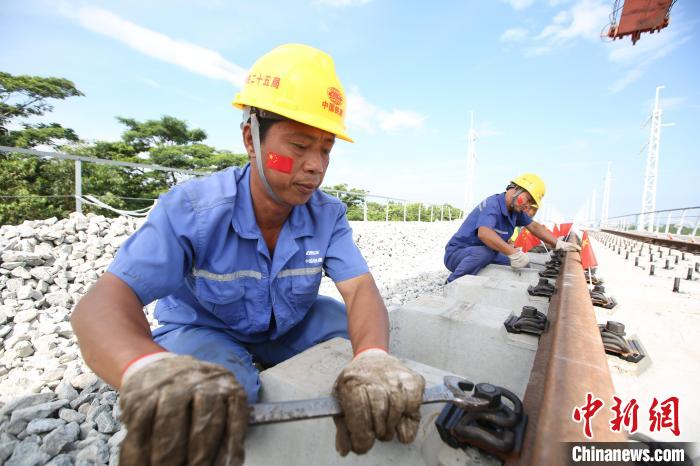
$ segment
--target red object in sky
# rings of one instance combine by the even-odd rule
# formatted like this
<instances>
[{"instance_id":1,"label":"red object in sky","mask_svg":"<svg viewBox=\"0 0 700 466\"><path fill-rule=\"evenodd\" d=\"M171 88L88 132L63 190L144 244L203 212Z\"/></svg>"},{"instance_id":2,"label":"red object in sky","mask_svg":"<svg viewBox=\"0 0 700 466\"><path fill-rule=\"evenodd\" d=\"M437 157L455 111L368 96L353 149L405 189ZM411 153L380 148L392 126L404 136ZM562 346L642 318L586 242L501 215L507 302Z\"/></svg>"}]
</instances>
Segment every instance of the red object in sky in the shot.
<instances>
[{"instance_id":1,"label":"red object in sky","mask_svg":"<svg viewBox=\"0 0 700 466\"><path fill-rule=\"evenodd\" d=\"M527 252L534 247L540 244L540 239L534 235L526 228L522 228L519 234L514 243L514 247L521 247L523 252Z\"/></svg>"},{"instance_id":2,"label":"red object in sky","mask_svg":"<svg viewBox=\"0 0 700 466\"><path fill-rule=\"evenodd\" d=\"M573 223L562 223L559 230L560 232L560 236L565 237L568 235L573 225Z\"/></svg>"},{"instance_id":3,"label":"red object in sky","mask_svg":"<svg viewBox=\"0 0 700 466\"><path fill-rule=\"evenodd\" d=\"M598 264L588 237L587 231L584 230L581 245L581 250L580 254L582 267L585 269L596 267Z\"/></svg>"},{"instance_id":4,"label":"red object in sky","mask_svg":"<svg viewBox=\"0 0 700 466\"><path fill-rule=\"evenodd\" d=\"M654 33L668 26L670 17L670 11L674 2L673 0L624 0L622 11L617 24L612 24L608 32L608 36L614 40L630 34L633 45L639 40L641 33L646 32ZM616 16L619 8L616 0L613 15Z\"/></svg>"},{"instance_id":5,"label":"red object in sky","mask_svg":"<svg viewBox=\"0 0 700 466\"><path fill-rule=\"evenodd\" d=\"M554 227L553 231L553 235L558 238L558 237L563 236L560 232L558 224L555 224Z\"/></svg>"}]
</instances>

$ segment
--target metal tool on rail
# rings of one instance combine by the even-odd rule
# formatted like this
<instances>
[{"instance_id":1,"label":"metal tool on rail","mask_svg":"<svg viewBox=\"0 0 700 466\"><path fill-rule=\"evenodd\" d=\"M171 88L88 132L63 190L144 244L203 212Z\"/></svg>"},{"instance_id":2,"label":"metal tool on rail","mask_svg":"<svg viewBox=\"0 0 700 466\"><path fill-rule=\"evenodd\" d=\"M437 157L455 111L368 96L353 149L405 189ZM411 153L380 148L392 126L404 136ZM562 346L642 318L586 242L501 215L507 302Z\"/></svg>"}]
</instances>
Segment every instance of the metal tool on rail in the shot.
<instances>
[{"instance_id":1,"label":"metal tool on rail","mask_svg":"<svg viewBox=\"0 0 700 466\"><path fill-rule=\"evenodd\" d=\"M534 306L523 306L520 316L511 315L504 323L504 325L509 333L525 333L539 336L548 329L549 323L545 314L538 311Z\"/></svg>"},{"instance_id":2,"label":"metal tool on rail","mask_svg":"<svg viewBox=\"0 0 700 466\"><path fill-rule=\"evenodd\" d=\"M606 354L614 355L626 361L637 363L646 356L646 352L641 344L638 340L625 338L626 333L624 324L614 321L609 321L605 324L598 324Z\"/></svg>"},{"instance_id":3,"label":"metal tool on rail","mask_svg":"<svg viewBox=\"0 0 700 466\"><path fill-rule=\"evenodd\" d=\"M472 384L464 388L469 390L473 389L473 397L487 403L478 407L461 407L451 403L444 407L435 423L442 440L452 447L465 449L469 446L481 449L502 459L518 456L521 448L528 417L524 412L522 402L516 395L505 388L486 383Z\"/></svg>"},{"instance_id":4,"label":"metal tool on rail","mask_svg":"<svg viewBox=\"0 0 700 466\"><path fill-rule=\"evenodd\" d=\"M335 398L331 397L278 402L259 403L251 405L249 424L258 425L342 415L342 407ZM471 390L474 384L460 377L454 376L445 376L442 384L425 389L422 404L446 402L464 409L485 409L490 401L468 394L463 390Z\"/></svg>"},{"instance_id":5,"label":"metal tool on rail","mask_svg":"<svg viewBox=\"0 0 700 466\"><path fill-rule=\"evenodd\" d=\"M443 402L447 404L436 421L436 426L440 436L447 444L455 448L477 447L496 455L517 453L520 449L527 419L523 412L522 402L515 394L504 388L485 383L476 384L458 376L445 376L442 384L428 388L424 391L423 404ZM249 424L259 425L343 415L342 407L334 397L279 402L260 403L251 405Z\"/></svg>"}]
</instances>

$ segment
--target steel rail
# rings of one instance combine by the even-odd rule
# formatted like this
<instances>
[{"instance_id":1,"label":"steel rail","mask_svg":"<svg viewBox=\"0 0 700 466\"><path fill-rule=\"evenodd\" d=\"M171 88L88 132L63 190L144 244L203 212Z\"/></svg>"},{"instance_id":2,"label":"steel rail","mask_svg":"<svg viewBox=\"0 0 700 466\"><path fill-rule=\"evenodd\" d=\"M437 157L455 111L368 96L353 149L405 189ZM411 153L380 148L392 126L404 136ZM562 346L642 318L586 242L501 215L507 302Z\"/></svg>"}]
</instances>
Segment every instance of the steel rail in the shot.
<instances>
[{"instance_id":1,"label":"steel rail","mask_svg":"<svg viewBox=\"0 0 700 466\"><path fill-rule=\"evenodd\" d=\"M601 229L600 231L647 243L659 246L667 247L681 251L696 254L700 253L700 243L696 243L680 240L675 240L667 238L661 238L652 236L648 236L644 234L608 229Z\"/></svg>"},{"instance_id":2,"label":"steel rail","mask_svg":"<svg viewBox=\"0 0 700 466\"><path fill-rule=\"evenodd\" d=\"M607 411L613 399L614 390L604 349L580 259L580 253L570 251L564 260L556 284L556 291L551 300L548 311L549 329L540 338L529 382L524 397L524 409L529 418L520 457L507 460L506 465L570 464L569 450L564 442L625 442L627 437L622 433L612 432L608 425L609 418L601 410L592 420L593 439L588 439L583 432L583 425L574 421L572 415L574 408L586 404L587 392L605 401L603 409Z\"/></svg>"}]
</instances>

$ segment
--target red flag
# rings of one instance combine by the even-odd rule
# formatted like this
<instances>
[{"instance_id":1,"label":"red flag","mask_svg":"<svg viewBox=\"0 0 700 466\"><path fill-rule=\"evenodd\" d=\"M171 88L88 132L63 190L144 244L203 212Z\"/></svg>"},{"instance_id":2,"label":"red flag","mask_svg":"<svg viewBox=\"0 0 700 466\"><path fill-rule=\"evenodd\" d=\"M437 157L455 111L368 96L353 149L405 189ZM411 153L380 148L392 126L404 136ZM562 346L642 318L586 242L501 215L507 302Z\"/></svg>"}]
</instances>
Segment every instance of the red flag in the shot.
<instances>
[{"instance_id":1,"label":"red flag","mask_svg":"<svg viewBox=\"0 0 700 466\"><path fill-rule=\"evenodd\" d=\"M562 236L560 232L559 228L557 224L554 225L553 235L557 238L561 236Z\"/></svg>"},{"instance_id":2,"label":"red flag","mask_svg":"<svg viewBox=\"0 0 700 466\"><path fill-rule=\"evenodd\" d=\"M573 225L573 223L562 223L560 229L559 228L560 236L565 237L568 235Z\"/></svg>"},{"instance_id":3,"label":"red flag","mask_svg":"<svg viewBox=\"0 0 700 466\"><path fill-rule=\"evenodd\" d=\"M539 244L540 240L527 229L526 228L522 228L519 234L514 243L514 247L521 247L523 252L527 252L531 249Z\"/></svg>"},{"instance_id":4,"label":"red flag","mask_svg":"<svg viewBox=\"0 0 700 466\"><path fill-rule=\"evenodd\" d=\"M596 267L598 264L587 234L587 231L584 231L582 239L581 248L582 248L580 253L582 266L585 269L589 268Z\"/></svg>"},{"instance_id":5,"label":"red flag","mask_svg":"<svg viewBox=\"0 0 700 466\"><path fill-rule=\"evenodd\" d=\"M269 152L267 157L266 166L269 168L288 174L292 173L293 163L293 159L289 157L272 152Z\"/></svg>"}]
</instances>

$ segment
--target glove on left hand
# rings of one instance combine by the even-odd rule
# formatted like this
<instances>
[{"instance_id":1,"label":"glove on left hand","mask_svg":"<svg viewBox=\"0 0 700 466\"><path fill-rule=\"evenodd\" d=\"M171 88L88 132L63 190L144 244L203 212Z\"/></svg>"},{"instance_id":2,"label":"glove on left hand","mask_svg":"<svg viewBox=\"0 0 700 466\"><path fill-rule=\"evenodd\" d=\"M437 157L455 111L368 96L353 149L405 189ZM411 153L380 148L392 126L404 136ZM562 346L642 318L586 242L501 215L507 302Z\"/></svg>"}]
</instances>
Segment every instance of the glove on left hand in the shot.
<instances>
[{"instance_id":1,"label":"glove on left hand","mask_svg":"<svg viewBox=\"0 0 700 466\"><path fill-rule=\"evenodd\" d=\"M373 445L376 438L382 441L390 441L396 431L400 443L410 443L415 439L420 421L420 411L425 383L422 376L404 366L399 360L380 349L370 349L361 353L345 367L336 380L333 393L339 401L343 409L344 416L334 418L337 430L336 439L336 450L344 457L351 451L360 454L366 453Z\"/></svg>"}]
</instances>

